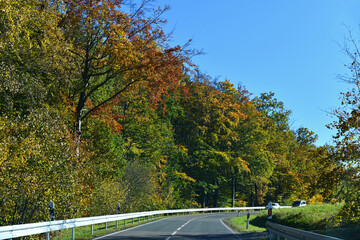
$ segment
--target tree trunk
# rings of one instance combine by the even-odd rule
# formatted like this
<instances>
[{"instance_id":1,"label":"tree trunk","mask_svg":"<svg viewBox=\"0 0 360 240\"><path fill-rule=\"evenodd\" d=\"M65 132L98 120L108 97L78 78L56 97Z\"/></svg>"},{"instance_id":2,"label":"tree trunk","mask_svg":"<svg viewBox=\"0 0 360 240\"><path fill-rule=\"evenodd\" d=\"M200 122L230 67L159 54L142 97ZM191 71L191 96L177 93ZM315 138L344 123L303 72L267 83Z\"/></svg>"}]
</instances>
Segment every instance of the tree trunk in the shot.
<instances>
[{"instance_id":1,"label":"tree trunk","mask_svg":"<svg viewBox=\"0 0 360 240\"><path fill-rule=\"evenodd\" d=\"M232 177L232 206L234 209L235 205L235 201L236 187L236 179L234 175Z\"/></svg>"},{"instance_id":2,"label":"tree trunk","mask_svg":"<svg viewBox=\"0 0 360 240\"><path fill-rule=\"evenodd\" d=\"M203 194L203 202L202 207L205 208L206 204L206 199L207 201L206 196L206 192L204 189Z\"/></svg>"},{"instance_id":3,"label":"tree trunk","mask_svg":"<svg viewBox=\"0 0 360 240\"><path fill-rule=\"evenodd\" d=\"M259 205L258 198L258 188L256 183L254 183L254 184L255 195L254 200L257 207Z\"/></svg>"},{"instance_id":4,"label":"tree trunk","mask_svg":"<svg viewBox=\"0 0 360 240\"><path fill-rule=\"evenodd\" d=\"M217 187L215 190L215 197L214 202L215 200L214 205L214 207L217 208L218 206L219 191L219 190Z\"/></svg>"}]
</instances>

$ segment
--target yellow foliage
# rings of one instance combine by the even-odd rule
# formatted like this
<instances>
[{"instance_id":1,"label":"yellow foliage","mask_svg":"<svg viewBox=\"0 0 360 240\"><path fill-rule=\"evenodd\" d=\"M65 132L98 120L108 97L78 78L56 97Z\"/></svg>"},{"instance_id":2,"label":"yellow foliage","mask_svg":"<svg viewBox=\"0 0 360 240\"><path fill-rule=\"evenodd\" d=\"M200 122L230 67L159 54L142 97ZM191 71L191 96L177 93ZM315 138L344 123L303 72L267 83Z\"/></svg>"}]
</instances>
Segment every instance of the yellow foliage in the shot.
<instances>
[{"instance_id":1,"label":"yellow foliage","mask_svg":"<svg viewBox=\"0 0 360 240\"><path fill-rule=\"evenodd\" d=\"M196 182L196 180L186 174L186 173L175 171L176 175L181 179L186 181L195 182Z\"/></svg>"},{"instance_id":2,"label":"yellow foliage","mask_svg":"<svg viewBox=\"0 0 360 240\"><path fill-rule=\"evenodd\" d=\"M324 198L321 194L315 194L315 195L308 199L308 203L310 204L314 204L318 205L319 204L323 204Z\"/></svg>"}]
</instances>

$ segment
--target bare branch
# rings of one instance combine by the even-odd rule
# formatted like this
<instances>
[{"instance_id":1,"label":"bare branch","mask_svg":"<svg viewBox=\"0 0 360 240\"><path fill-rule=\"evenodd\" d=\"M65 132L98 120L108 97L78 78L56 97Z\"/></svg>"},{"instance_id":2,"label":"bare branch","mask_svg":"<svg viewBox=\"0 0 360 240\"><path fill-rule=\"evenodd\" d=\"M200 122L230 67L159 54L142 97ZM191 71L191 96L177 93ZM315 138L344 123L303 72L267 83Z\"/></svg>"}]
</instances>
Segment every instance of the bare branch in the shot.
<instances>
[{"instance_id":1,"label":"bare branch","mask_svg":"<svg viewBox=\"0 0 360 240\"><path fill-rule=\"evenodd\" d=\"M105 104L113 99L118 96L133 84L137 82L139 82L143 80L144 79L140 79L138 80L134 80L129 83L122 88L122 89L118 91L110 97L99 104L97 105L93 108L86 112L86 114L83 114L85 115L81 117L81 120L85 119L89 114Z\"/></svg>"}]
</instances>

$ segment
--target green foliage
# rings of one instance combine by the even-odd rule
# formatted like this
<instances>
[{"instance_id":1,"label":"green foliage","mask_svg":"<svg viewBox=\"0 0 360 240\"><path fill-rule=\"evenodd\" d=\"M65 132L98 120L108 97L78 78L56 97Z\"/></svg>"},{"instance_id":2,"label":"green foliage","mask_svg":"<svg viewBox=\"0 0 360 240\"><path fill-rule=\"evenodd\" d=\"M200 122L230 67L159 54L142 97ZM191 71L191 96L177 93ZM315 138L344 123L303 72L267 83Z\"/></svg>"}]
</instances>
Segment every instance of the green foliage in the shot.
<instances>
[{"instance_id":1,"label":"green foliage","mask_svg":"<svg viewBox=\"0 0 360 240\"><path fill-rule=\"evenodd\" d=\"M272 120L281 131L289 130L289 121L291 113L291 111L284 108L284 103L280 101L279 101L275 98L274 97L275 94L271 92L267 93L262 93L260 97L255 97L254 99L254 103L256 107L256 109Z\"/></svg>"},{"instance_id":2,"label":"green foliage","mask_svg":"<svg viewBox=\"0 0 360 240\"><path fill-rule=\"evenodd\" d=\"M91 216L98 215L105 215L118 214L118 210L117 203L119 203L121 209L124 203L127 196L127 187L123 183L113 180L113 181L106 179L101 182L97 182L94 188L93 194L89 208L89 212L91 213Z\"/></svg>"},{"instance_id":3,"label":"green foliage","mask_svg":"<svg viewBox=\"0 0 360 240\"><path fill-rule=\"evenodd\" d=\"M0 112L6 112L17 111L21 113L27 113L28 109L36 106L41 107L41 104L45 102L49 104L59 105L64 98L64 94L69 83L69 79L72 75L72 62L68 54L71 45L64 40L63 34L57 26L60 14L52 4L36 0L18 1L17 0L11 1L6 0L1 3L0 23L5 26L1 28L0 41L0 67L1 71L0 92Z\"/></svg>"},{"instance_id":4,"label":"green foliage","mask_svg":"<svg viewBox=\"0 0 360 240\"><path fill-rule=\"evenodd\" d=\"M83 214L86 200L83 196L87 193L86 177L90 173L85 163L86 157L77 158L74 153L74 147L71 135L68 131L62 120L56 113L43 108L32 112L28 116L23 118L8 115L0 117L1 135L0 140L1 149L0 164L1 168L0 175L1 182L0 189L1 196L0 205L1 215L6 217L1 218L0 225L15 224L49 220L49 215L47 211L50 200L55 201L57 210L56 215L57 219L79 216Z\"/></svg>"}]
</instances>

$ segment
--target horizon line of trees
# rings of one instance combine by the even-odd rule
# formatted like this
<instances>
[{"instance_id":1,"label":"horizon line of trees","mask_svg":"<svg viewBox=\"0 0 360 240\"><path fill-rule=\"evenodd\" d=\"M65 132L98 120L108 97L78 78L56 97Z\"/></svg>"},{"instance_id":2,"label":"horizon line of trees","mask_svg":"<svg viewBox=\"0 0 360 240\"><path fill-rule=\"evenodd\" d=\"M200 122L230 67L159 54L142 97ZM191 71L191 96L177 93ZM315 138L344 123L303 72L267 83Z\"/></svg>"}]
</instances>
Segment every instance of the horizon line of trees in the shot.
<instances>
[{"instance_id":1,"label":"horizon line of trees","mask_svg":"<svg viewBox=\"0 0 360 240\"><path fill-rule=\"evenodd\" d=\"M0 217L0 226L49 220L48 205L51 200L56 203L56 219L112 214L117 212L116 203L120 203L123 212L130 212L169 208L237 206L257 206L272 201L288 204L297 199L305 199L314 203L347 201L342 214L355 221L360 217L359 200L358 187L358 141L345 135L352 129L352 137L357 131L357 89L344 95L345 103L355 106L350 115L338 110L339 121L330 126L339 130L335 146L315 146L317 135L307 128L291 129L289 125L291 114L272 92L253 97L242 84L236 87L228 80L219 81L201 72L191 61L192 56L202 53L190 48L190 41L182 46L170 46L170 36L161 29L165 21L160 17L169 7L150 9L151 1L144 0L138 6L119 0L13 0L0 2ZM357 70L356 54L351 53L355 58L352 71Z\"/></svg>"}]
</instances>

